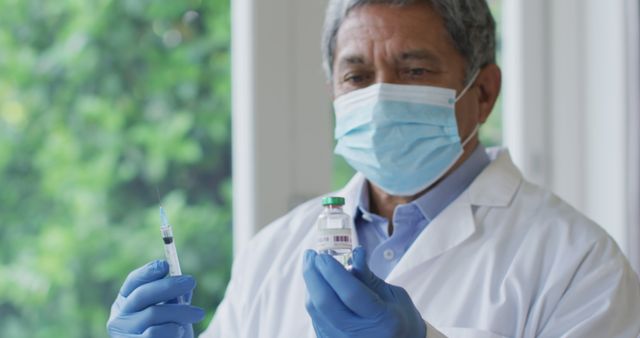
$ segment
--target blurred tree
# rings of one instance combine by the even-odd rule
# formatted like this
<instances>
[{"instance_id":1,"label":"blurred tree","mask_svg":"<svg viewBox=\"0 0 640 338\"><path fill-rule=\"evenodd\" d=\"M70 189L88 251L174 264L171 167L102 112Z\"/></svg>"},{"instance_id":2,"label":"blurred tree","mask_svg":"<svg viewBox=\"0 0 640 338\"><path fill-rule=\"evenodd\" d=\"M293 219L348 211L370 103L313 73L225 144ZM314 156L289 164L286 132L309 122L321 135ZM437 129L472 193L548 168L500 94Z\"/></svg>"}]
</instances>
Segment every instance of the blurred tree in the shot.
<instances>
[{"instance_id":1,"label":"blurred tree","mask_svg":"<svg viewBox=\"0 0 640 338\"><path fill-rule=\"evenodd\" d=\"M503 124L503 108L502 95L500 95L488 120L483 124L479 134L480 139L483 144L488 147L502 146L503 142L502 138ZM496 61L498 65L502 65L502 35L502 4L503 0L488 0L487 2L496 22Z\"/></svg>"},{"instance_id":2,"label":"blurred tree","mask_svg":"<svg viewBox=\"0 0 640 338\"><path fill-rule=\"evenodd\" d=\"M156 185L164 197L162 201L172 221L184 273L194 274L199 282L193 303L206 309L209 317L195 329L204 330L222 296L229 277L231 256L230 157L229 0L194 0L172 1L148 0L68 0L62 1L0 0L0 205L0 337L105 337L109 307L128 272L152 259L163 257L158 224Z\"/></svg>"}]
</instances>

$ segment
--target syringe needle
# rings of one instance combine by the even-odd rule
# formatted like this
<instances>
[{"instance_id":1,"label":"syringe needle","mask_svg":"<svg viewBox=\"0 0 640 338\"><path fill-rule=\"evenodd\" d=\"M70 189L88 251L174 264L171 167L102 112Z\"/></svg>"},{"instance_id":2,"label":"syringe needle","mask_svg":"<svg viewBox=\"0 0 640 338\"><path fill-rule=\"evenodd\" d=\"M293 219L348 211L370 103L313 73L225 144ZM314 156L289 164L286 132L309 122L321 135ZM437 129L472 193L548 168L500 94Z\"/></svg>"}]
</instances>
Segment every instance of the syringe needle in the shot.
<instances>
[{"instance_id":1,"label":"syringe needle","mask_svg":"<svg viewBox=\"0 0 640 338\"><path fill-rule=\"evenodd\" d=\"M169 225L168 219L165 212L163 207L160 205L159 211L160 209L161 226L164 227L168 227Z\"/></svg>"}]
</instances>

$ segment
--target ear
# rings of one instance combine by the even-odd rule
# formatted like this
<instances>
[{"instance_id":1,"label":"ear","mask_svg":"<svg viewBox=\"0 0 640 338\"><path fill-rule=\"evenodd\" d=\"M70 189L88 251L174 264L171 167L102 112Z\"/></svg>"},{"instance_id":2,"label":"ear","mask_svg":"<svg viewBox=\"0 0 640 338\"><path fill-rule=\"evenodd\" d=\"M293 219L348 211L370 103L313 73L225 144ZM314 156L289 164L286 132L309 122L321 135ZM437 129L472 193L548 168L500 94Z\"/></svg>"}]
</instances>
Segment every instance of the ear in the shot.
<instances>
[{"instance_id":1,"label":"ear","mask_svg":"<svg viewBox=\"0 0 640 338\"><path fill-rule=\"evenodd\" d=\"M476 85L479 90L478 101L479 99L479 114L478 119L481 124L485 123L493 109L499 95L501 87L501 69L495 64L489 64L482 69L476 81Z\"/></svg>"}]
</instances>

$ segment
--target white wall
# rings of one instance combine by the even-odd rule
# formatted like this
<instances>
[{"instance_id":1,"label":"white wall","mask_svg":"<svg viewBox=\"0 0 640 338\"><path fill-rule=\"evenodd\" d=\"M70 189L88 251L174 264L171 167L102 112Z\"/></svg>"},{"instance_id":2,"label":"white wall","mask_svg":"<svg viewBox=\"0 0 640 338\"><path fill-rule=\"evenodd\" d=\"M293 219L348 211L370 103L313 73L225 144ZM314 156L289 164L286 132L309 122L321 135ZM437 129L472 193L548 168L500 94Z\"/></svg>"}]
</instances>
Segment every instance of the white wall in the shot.
<instances>
[{"instance_id":1,"label":"white wall","mask_svg":"<svg viewBox=\"0 0 640 338\"><path fill-rule=\"evenodd\" d=\"M549 102L548 98L547 73L548 61L547 16L544 1L503 0L503 49L502 53L503 65L503 85L502 89L503 101L503 142L510 147L512 159L519 165L527 178L537 183L548 182L549 172L547 157L550 145L544 131L548 130Z\"/></svg>"},{"instance_id":2,"label":"white wall","mask_svg":"<svg viewBox=\"0 0 640 338\"><path fill-rule=\"evenodd\" d=\"M628 84L628 52L626 2L622 0L605 1L595 0L505 0L504 5L504 65L505 139L514 154L514 158L525 174L536 182L549 188L604 227L627 254L629 247L628 237L630 226L628 195L629 176L628 155L628 98L630 94Z\"/></svg>"},{"instance_id":3,"label":"white wall","mask_svg":"<svg viewBox=\"0 0 640 338\"><path fill-rule=\"evenodd\" d=\"M629 255L632 265L636 268L636 272L640 273L640 3L636 0L627 0L627 6L626 10L628 26L627 43L629 53L627 62L628 68L628 103L627 144L629 145L628 154L628 171L627 175L628 181L628 194L627 207L629 230L629 234L627 242Z\"/></svg>"},{"instance_id":4,"label":"white wall","mask_svg":"<svg viewBox=\"0 0 640 338\"><path fill-rule=\"evenodd\" d=\"M233 176L234 253L238 251L259 229L288 211L291 207L308 198L328 192L330 185L332 151L331 108L321 66L320 39L325 1L273 0L233 0L232 4Z\"/></svg>"}]
</instances>

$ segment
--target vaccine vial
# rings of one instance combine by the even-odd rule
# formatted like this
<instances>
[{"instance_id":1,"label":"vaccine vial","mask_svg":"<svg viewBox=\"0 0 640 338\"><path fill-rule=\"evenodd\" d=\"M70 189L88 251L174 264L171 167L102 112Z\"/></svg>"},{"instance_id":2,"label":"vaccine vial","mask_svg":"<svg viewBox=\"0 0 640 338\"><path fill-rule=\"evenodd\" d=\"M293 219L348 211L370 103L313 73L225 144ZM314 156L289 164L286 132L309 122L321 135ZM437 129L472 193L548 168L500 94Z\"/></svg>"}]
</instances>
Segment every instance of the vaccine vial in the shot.
<instances>
[{"instance_id":1,"label":"vaccine vial","mask_svg":"<svg viewBox=\"0 0 640 338\"><path fill-rule=\"evenodd\" d=\"M343 211L343 207L345 203L345 199L341 197L326 197L322 199L323 211L319 216L316 223L317 231L317 246L316 248L319 253L326 253L332 256L347 269L351 269L352 241L352 222L350 216Z\"/></svg>"}]
</instances>

